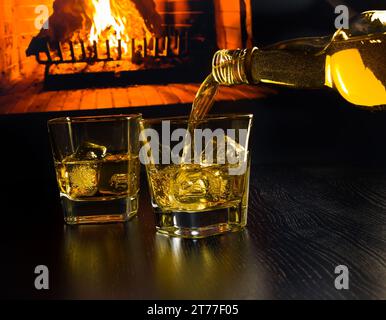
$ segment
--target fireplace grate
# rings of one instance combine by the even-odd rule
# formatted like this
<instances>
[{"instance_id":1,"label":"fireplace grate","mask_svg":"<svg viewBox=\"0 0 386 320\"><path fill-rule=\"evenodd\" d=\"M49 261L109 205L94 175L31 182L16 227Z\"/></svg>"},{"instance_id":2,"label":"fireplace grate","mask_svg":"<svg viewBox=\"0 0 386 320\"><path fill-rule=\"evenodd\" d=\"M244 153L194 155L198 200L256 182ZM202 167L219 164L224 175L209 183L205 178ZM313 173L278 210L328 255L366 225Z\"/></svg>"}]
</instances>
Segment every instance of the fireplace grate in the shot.
<instances>
[{"instance_id":1,"label":"fireplace grate","mask_svg":"<svg viewBox=\"0 0 386 320\"><path fill-rule=\"evenodd\" d=\"M122 40L117 40L117 44L112 50L111 41L107 40L102 44L95 41L90 45L84 41L80 41L76 43L72 41L64 42L56 42L52 43L46 38L35 37L31 42L26 52L27 56L35 56L38 64L51 65L66 63L78 63L85 62L91 64L96 62L119 61L123 59L130 59L134 61L139 58L145 58L149 57L158 58L166 57L171 58L175 57L178 58L187 56L189 51L189 37L188 30L182 33L175 32L162 37L154 37L150 39L132 39L127 45L128 49L128 53L123 53Z\"/></svg>"},{"instance_id":2,"label":"fireplace grate","mask_svg":"<svg viewBox=\"0 0 386 320\"><path fill-rule=\"evenodd\" d=\"M155 36L145 39L132 39L127 42L123 40L111 39L97 42L83 41L52 41L47 37L40 35L33 38L26 51L27 56L34 56L38 63L45 66L44 83L46 89L51 90L93 87L120 86L148 83L160 84L171 81L176 82L191 82L200 81L207 71L202 65L203 61L207 61L206 57L198 53L197 44L202 42L201 38L191 34L189 28L178 30L174 29L164 30L163 36Z\"/></svg>"}]
</instances>

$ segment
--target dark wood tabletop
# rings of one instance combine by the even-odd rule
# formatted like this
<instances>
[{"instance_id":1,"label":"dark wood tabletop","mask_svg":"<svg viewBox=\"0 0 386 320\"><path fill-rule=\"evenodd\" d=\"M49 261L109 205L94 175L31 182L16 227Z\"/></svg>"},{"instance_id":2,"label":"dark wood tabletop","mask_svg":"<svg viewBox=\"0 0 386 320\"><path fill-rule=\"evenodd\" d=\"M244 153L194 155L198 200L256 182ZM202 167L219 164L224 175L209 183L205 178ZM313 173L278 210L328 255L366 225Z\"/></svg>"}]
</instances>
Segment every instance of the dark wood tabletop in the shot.
<instances>
[{"instance_id":1,"label":"dark wood tabletop","mask_svg":"<svg viewBox=\"0 0 386 320\"><path fill-rule=\"evenodd\" d=\"M58 114L6 116L0 118L2 143L1 174L0 270L2 275L1 294L2 298L67 299L343 299L386 299L386 171L383 166L371 162L358 164L346 161L348 157L357 159L382 158L384 151L380 152L384 136L385 117L351 109L313 109L292 109L293 114L284 107L268 109L262 106L255 116L255 129L252 140L253 145L248 221L246 231L196 240L169 238L156 234L152 210L144 176L142 176L139 213L137 217L126 223L99 225L65 226L63 221L46 131L46 120ZM36 265L46 265L49 270L49 290L36 290L34 286ZM349 290L336 290L334 283L336 278L335 267L345 264L349 271ZM292 133L282 135L282 140L276 137L284 131ZM294 125L284 122L289 120L298 119ZM309 101L292 98L307 105ZM341 128L346 134L336 135ZM379 146L372 148L370 142Z\"/></svg>"},{"instance_id":2,"label":"dark wood tabletop","mask_svg":"<svg viewBox=\"0 0 386 320\"><path fill-rule=\"evenodd\" d=\"M305 299L386 298L386 214L386 172L355 169L302 167L260 167L253 170L250 188L249 215L248 227L242 232L195 240L171 238L156 234L152 210L146 190L141 191L141 203L138 217L124 224L66 226L60 221L39 221L39 217L31 224L16 223L3 226L1 248L8 260L2 262L2 269L7 271L9 284L7 294L11 296L41 298L98 299ZM50 288L47 292L34 290L34 265L46 264L50 271ZM349 290L338 290L334 287L335 267L343 264L349 268ZM61 216L59 204L54 204L52 215Z\"/></svg>"}]
</instances>

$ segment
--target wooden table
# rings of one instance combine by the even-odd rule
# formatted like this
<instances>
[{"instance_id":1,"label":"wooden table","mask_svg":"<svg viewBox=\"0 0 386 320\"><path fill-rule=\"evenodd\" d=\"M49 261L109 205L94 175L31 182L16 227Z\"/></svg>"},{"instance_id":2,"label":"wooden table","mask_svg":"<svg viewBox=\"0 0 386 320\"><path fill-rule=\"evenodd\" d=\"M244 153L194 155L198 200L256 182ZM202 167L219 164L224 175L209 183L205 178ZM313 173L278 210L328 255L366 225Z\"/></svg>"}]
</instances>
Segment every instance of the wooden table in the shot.
<instances>
[{"instance_id":1,"label":"wooden table","mask_svg":"<svg viewBox=\"0 0 386 320\"><path fill-rule=\"evenodd\" d=\"M143 176L139 216L128 223L90 226L65 226L62 221L61 209L57 192L46 130L46 120L59 114L34 114L0 117L1 143L2 153L0 163L2 178L0 182L1 212L0 250L1 254L1 296L9 298L59 298L82 299L97 298L162 299L313 299L386 298L386 171L383 166L366 163L367 158L382 160L385 152L368 144L368 140L381 146L385 136L385 117L351 109L317 108L311 111L304 106L298 109L279 108L247 106L238 111L255 110L255 130L253 134L253 165L251 173L248 228L243 232L198 240L186 240L161 236L155 233L153 216L145 181ZM34 287L34 267L42 264L48 266L50 273L50 289L38 291ZM334 285L335 269L339 265L346 265L349 270L349 290L337 290ZM319 133L333 114L336 119L346 118L345 136L337 137L335 131L343 125L341 121L331 120L327 129L337 140L327 142L320 137L330 138L327 131ZM293 124L298 130L288 130L281 125L272 129L277 123L283 123L283 116L301 120ZM291 94L284 100L300 101L307 106L310 100L298 99ZM347 155L364 161L358 164L345 160ZM288 134L275 144L276 135L284 132ZM151 115L161 115L164 109L153 109ZM186 113L186 108L177 107L174 112ZM366 138L357 142L350 141L359 135ZM355 136L358 124L362 124L361 131ZM302 131L305 127L311 128L306 136ZM271 101L268 105L278 105Z\"/></svg>"}]
</instances>

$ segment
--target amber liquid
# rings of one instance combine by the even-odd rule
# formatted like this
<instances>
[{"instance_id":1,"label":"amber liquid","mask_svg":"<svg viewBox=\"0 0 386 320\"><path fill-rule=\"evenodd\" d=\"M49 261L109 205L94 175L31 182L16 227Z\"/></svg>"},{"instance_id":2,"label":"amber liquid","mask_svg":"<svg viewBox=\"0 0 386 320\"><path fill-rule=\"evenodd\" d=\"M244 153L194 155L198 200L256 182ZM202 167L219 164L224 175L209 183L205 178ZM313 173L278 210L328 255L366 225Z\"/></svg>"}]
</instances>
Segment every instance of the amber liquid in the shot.
<instances>
[{"instance_id":1,"label":"amber liquid","mask_svg":"<svg viewBox=\"0 0 386 320\"><path fill-rule=\"evenodd\" d=\"M62 204L64 211L64 219L68 224L91 223L122 222L128 220L136 214L138 209L139 173L139 161L138 156L131 156L127 154L104 155L90 160L79 151L65 158L60 162L55 163L56 174L59 187Z\"/></svg>"},{"instance_id":2,"label":"amber liquid","mask_svg":"<svg viewBox=\"0 0 386 320\"><path fill-rule=\"evenodd\" d=\"M201 85L197 93L193 102L189 120L189 124L194 130L194 122L201 119L206 118L205 117L212 107L214 103L214 99L217 93L219 85L215 80L211 73L204 81Z\"/></svg>"},{"instance_id":3,"label":"amber liquid","mask_svg":"<svg viewBox=\"0 0 386 320\"><path fill-rule=\"evenodd\" d=\"M139 188L139 160L137 156L133 157L123 154L121 155L108 155L102 159L88 160L75 160L73 156L69 156L61 162L57 162L55 166L56 167L57 179L61 194L72 200L86 200L84 201L103 199L114 199L115 197L132 196L138 192Z\"/></svg>"},{"instance_id":4,"label":"amber liquid","mask_svg":"<svg viewBox=\"0 0 386 320\"><path fill-rule=\"evenodd\" d=\"M249 171L248 167L244 175L229 175L230 165L219 165L203 166L199 164L168 165L161 169L150 169L149 173L149 177L152 187L153 197L157 203L163 210L177 212L202 211L220 209L239 205L242 200L245 193Z\"/></svg>"},{"instance_id":5,"label":"amber liquid","mask_svg":"<svg viewBox=\"0 0 386 320\"><path fill-rule=\"evenodd\" d=\"M386 34L363 37L358 37L342 41L333 41L327 50L326 63L326 80L325 84L330 87L337 89L340 94L348 101L356 105L371 107L386 105Z\"/></svg>"}]
</instances>

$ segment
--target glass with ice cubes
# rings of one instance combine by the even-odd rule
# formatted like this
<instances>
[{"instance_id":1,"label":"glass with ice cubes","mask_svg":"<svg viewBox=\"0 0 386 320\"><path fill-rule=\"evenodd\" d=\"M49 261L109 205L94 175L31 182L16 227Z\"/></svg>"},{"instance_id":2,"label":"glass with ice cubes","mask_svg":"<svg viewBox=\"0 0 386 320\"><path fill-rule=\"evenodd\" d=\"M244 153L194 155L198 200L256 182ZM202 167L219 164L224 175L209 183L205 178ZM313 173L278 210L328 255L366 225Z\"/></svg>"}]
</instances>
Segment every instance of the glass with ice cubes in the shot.
<instances>
[{"instance_id":1,"label":"glass with ice cubes","mask_svg":"<svg viewBox=\"0 0 386 320\"><path fill-rule=\"evenodd\" d=\"M248 195L250 158L248 150L248 144L253 115L229 115L219 116L213 115L190 124L187 118L151 119L142 121L142 128L140 137L142 145L139 155L142 163L146 165L149 186L151 193L152 205L155 211L156 225L158 232L166 235L190 238L199 238L231 231L238 231L244 228L247 222Z\"/></svg>"},{"instance_id":2,"label":"glass with ice cubes","mask_svg":"<svg viewBox=\"0 0 386 320\"><path fill-rule=\"evenodd\" d=\"M137 213L138 205L139 179L140 164L138 156L139 150L140 114L133 115L82 117L69 117L52 119L48 121L48 126L55 165L56 174L64 215L65 222L69 224L118 222L127 221Z\"/></svg>"}]
</instances>

